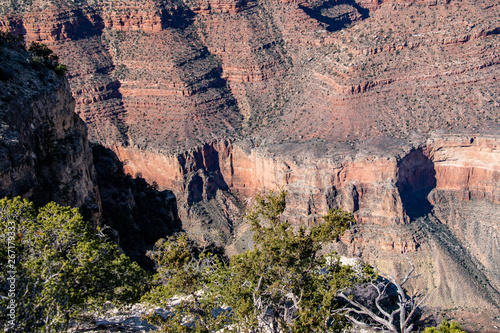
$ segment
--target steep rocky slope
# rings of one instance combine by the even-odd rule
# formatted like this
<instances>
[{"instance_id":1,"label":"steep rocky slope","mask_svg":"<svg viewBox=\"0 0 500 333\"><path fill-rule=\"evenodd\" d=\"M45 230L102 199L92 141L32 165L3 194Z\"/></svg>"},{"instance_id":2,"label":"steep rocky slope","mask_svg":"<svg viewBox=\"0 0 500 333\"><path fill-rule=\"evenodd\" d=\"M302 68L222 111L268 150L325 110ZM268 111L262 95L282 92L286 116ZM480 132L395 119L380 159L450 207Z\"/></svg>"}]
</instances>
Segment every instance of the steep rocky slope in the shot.
<instances>
[{"instance_id":1,"label":"steep rocky slope","mask_svg":"<svg viewBox=\"0 0 500 333\"><path fill-rule=\"evenodd\" d=\"M500 122L499 56L500 5L494 0L320 1L117 1L70 1L18 1L16 9L3 0L2 29L24 34L28 40L44 41L57 51L70 69L69 76L78 114L87 122L92 140L104 144L117 154L129 174L141 176L175 193L183 226L201 238L223 241L233 253L248 248L250 237L241 217L252 195L283 185L289 192L286 217L294 222L315 223L330 207L342 207L354 212L358 223L336 248L346 253L362 256L386 271L402 272L401 253L407 249L426 275L421 286L438 287L428 303L446 308L466 307L499 308L500 280L497 264L500 192L499 160Z\"/></svg>"},{"instance_id":2,"label":"steep rocky slope","mask_svg":"<svg viewBox=\"0 0 500 333\"><path fill-rule=\"evenodd\" d=\"M176 199L171 191L161 191L149 185L142 179L134 179L124 174L122 165L111 151L99 145L90 146L87 136L87 127L74 111L75 105L67 80L62 72L57 73L27 51L22 40L2 33L0 37L0 151L0 198L18 196L30 199L37 205L43 205L51 201L80 208L85 217L94 224L105 225L113 229L104 228L126 253L147 267L152 264L143 257L145 253L157 240L181 229L177 214Z\"/></svg>"},{"instance_id":3,"label":"steep rocky slope","mask_svg":"<svg viewBox=\"0 0 500 333\"><path fill-rule=\"evenodd\" d=\"M68 82L64 77L31 58L24 48L24 43L6 40L2 38L0 42L1 73L0 88L1 93L0 108L1 131L0 136L0 197L21 195L30 199L39 205L52 201L65 205L82 207L87 218L92 218L96 223L100 213L100 202L92 156L87 137L86 125L74 112L74 101L70 92Z\"/></svg>"}]
</instances>

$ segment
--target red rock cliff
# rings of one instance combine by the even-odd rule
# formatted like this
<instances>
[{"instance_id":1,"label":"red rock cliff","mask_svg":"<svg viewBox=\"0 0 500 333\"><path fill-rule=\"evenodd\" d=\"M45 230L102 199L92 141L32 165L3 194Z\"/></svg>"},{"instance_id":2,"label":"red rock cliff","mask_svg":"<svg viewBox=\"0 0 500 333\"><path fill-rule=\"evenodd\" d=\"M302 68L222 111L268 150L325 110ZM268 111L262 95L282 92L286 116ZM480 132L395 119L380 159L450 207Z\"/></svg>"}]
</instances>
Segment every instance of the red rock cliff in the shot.
<instances>
[{"instance_id":1,"label":"red rock cliff","mask_svg":"<svg viewBox=\"0 0 500 333\"><path fill-rule=\"evenodd\" d=\"M360 152L354 158L326 157L314 153L314 147L292 148L284 152L283 148L245 148L222 140L177 156L169 156L116 147L117 154L125 163L125 170L132 174L140 172L142 176L163 186L173 189L180 201L185 203L181 214L190 227L198 232L207 228L198 214L193 220L189 210L192 192L203 193L199 200L210 200L211 192L227 191L244 203L256 194L281 187L288 191L287 206L284 217L296 223L314 224L330 208L341 207L355 213L357 223L353 230L343 237L342 243L336 247L345 254L361 256L383 268L394 269L393 262L401 261L396 254L408 251L418 264L444 267L445 281L438 275L428 274L419 287L427 287L427 283L438 288L438 293L429 300L431 304L448 307L468 305L470 292L485 295L480 302L481 306L490 307L497 302L500 284L494 262L499 259L494 239L488 235L498 235L499 230L490 212L484 210L498 207L500 192L499 137L468 137L444 136L435 138L416 148L408 149L392 157L370 156ZM250 239L244 224L237 220L220 222L237 237L229 249L233 251L241 251ZM442 233L451 239L459 249L466 252L470 262L459 262L438 237ZM476 206L475 214L485 214L473 223L463 216L449 216L455 206L460 211L469 210ZM467 288L462 288L460 279L469 281ZM475 280L471 280L470 272L480 273ZM205 221L214 220L217 216L205 216ZM488 280L488 289L481 284ZM434 257L433 251L440 253Z\"/></svg>"}]
</instances>

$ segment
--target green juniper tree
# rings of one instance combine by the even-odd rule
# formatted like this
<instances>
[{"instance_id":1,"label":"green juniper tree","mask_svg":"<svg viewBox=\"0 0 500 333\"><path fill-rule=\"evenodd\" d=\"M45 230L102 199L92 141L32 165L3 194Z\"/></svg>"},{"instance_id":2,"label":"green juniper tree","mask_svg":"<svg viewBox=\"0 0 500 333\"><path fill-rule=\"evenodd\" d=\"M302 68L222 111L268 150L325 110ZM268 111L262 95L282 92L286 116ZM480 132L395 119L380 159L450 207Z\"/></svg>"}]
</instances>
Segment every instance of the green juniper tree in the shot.
<instances>
[{"instance_id":1,"label":"green juniper tree","mask_svg":"<svg viewBox=\"0 0 500 333\"><path fill-rule=\"evenodd\" d=\"M161 324L161 332L190 331L207 332L226 327L242 332L335 332L349 324L339 311L335 311L338 307L336 295L338 291L354 283L363 281L374 272L369 266L365 266L364 271L341 265L338 257L333 254L322 256L319 252L324 242L335 240L346 230L353 221L352 215L338 210L331 210L321 223L307 230L303 225L295 231L289 223L279 219L286 206L286 191L272 192L265 196L257 196L255 205L246 217L254 233L255 248L233 257L227 264L213 255L203 253L196 256L185 235L172 239L160 241L150 256L157 263L158 275L157 281L164 279L157 287L153 289L142 299L152 303L167 306L167 299L175 294L183 296L184 301L172 306L172 316L155 322Z\"/></svg>"},{"instance_id":2,"label":"green juniper tree","mask_svg":"<svg viewBox=\"0 0 500 333\"><path fill-rule=\"evenodd\" d=\"M63 207L51 202L37 210L31 202L17 197L12 200L4 198L0 200L0 260L2 267L9 267L9 254L15 253L15 296L8 295L9 287L6 283L9 274L5 268L0 271L1 313L2 326L12 332L59 332L66 329L72 316L81 310L90 309L109 300L115 302L129 302L140 297L144 283L144 273L136 263L131 262L129 258L119 252L116 245L106 241L99 230L94 230L81 216L76 208ZM10 322L5 310L13 298L16 304L15 319Z\"/></svg>"}]
</instances>

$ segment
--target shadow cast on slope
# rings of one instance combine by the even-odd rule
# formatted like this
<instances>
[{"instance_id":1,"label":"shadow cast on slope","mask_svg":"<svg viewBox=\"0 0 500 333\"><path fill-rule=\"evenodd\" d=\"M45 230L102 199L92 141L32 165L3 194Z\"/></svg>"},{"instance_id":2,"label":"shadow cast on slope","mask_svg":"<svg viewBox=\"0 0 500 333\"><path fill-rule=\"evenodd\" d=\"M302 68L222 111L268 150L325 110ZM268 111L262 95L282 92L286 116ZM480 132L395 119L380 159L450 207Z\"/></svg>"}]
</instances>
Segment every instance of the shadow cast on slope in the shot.
<instances>
[{"instance_id":1,"label":"shadow cast on slope","mask_svg":"<svg viewBox=\"0 0 500 333\"><path fill-rule=\"evenodd\" d=\"M349 15L343 15L335 16L329 15L325 12L329 9L334 8L339 5L348 5L354 8L358 12L361 17L361 21L369 17L369 10L362 7L353 0L341 0L337 1L333 0L330 0L323 3L319 6L311 8L301 5L298 6L308 15L312 18L326 25L326 30L332 32L340 30L345 28L355 22Z\"/></svg>"},{"instance_id":2,"label":"shadow cast on slope","mask_svg":"<svg viewBox=\"0 0 500 333\"><path fill-rule=\"evenodd\" d=\"M397 186L399 191L403 206L407 214L412 220L428 214L432 212L432 206L427 197L431 190L436 187L436 173L433 162L424 154L421 148L413 150L398 162L398 167L399 173L397 182Z\"/></svg>"},{"instance_id":3,"label":"shadow cast on slope","mask_svg":"<svg viewBox=\"0 0 500 333\"><path fill-rule=\"evenodd\" d=\"M150 185L142 178L133 179L130 175L126 175L123 170L123 164L111 150L100 145L94 145L92 149L102 204L102 224L107 225L113 229L108 235L116 241L125 253L140 264L143 268L152 269L153 267L151 260L145 256L147 250L150 250L158 239L171 235L182 230L177 211L177 199L171 191L160 191L155 184Z\"/></svg>"},{"instance_id":4,"label":"shadow cast on slope","mask_svg":"<svg viewBox=\"0 0 500 333\"><path fill-rule=\"evenodd\" d=\"M89 17L81 8L71 10L74 18L77 20L75 21L66 21L63 26L61 30L65 32L68 38L72 40L79 40L95 36L101 35L102 31L105 27L104 21L101 16L95 13Z\"/></svg>"},{"instance_id":5,"label":"shadow cast on slope","mask_svg":"<svg viewBox=\"0 0 500 333\"><path fill-rule=\"evenodd\" d=\"M181 3L181 5L175 7L169 8L163 8L161 16L162 27L163 29L167 28L184 29L191 25L194 21L195 13L185 5Z\"/></svg>"}]
</instances>

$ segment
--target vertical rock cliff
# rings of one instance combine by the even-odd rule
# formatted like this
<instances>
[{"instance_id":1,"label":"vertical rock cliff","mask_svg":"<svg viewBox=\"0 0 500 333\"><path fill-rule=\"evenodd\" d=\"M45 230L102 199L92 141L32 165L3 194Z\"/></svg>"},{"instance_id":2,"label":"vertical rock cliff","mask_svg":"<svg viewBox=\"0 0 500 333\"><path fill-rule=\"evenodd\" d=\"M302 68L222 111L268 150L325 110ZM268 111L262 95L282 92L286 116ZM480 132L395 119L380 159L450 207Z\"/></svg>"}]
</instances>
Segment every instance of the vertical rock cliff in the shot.
<instances>
[{"instance_id":1,"label":"vertical rock cliff","mask_svg":"<svg viewBox=\"0 0 500 333\"><path fill-rule=\"evenodd\" d=\"M2 60L0 67L0 89L1 93L0 108L0 162L0 196L13 196L20 195L34 201L38 206L53 200L64 205L81 207L87 218L92 218L96 223L100 214L100 201L95 172L85 124L74 112L75 103L70 91L68 82L65 77L32 58L24 48L24 42L7 41L8 37L0 39L0 56Z\"/></svg>"}]
</instances>

